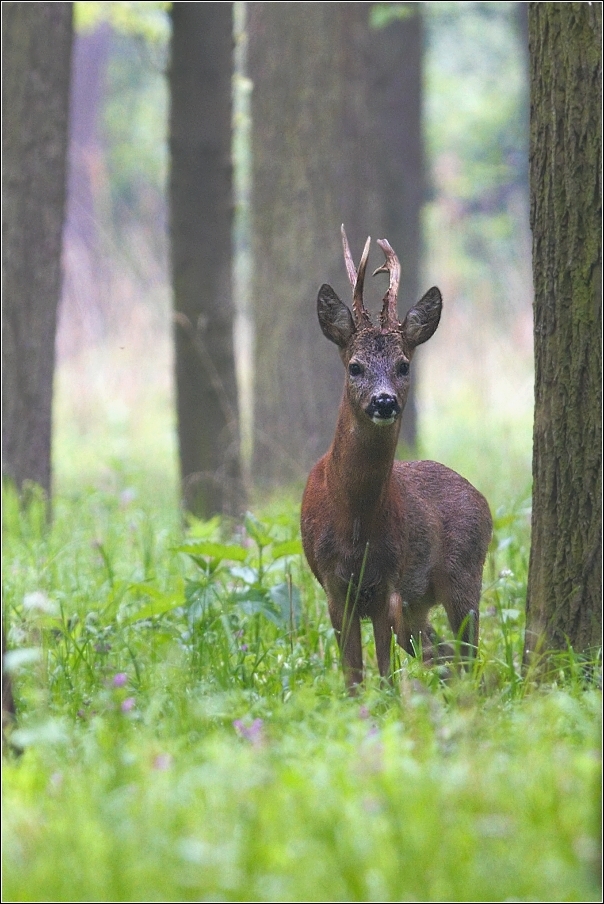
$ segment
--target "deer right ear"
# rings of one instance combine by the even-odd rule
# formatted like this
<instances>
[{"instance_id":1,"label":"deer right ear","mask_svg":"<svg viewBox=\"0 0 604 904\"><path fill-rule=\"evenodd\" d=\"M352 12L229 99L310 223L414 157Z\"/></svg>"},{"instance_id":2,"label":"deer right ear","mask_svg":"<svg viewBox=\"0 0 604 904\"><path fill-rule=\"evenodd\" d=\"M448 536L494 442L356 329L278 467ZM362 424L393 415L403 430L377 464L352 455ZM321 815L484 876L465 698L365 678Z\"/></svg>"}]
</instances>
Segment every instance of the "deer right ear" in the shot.
<instances>
[{"instance_id":1,"label":"deer right ear","mask_svg":"<svg viewBox=\"0 0 604 904\"><path fill-rule=\"evenodd\" d=\"M355 331L354 321L350 310L338 297L330 285L325 284L319 289L317 304L318 317L321 328L324 335L342 349L346 347Z\"/></svg>"}]
</instances>

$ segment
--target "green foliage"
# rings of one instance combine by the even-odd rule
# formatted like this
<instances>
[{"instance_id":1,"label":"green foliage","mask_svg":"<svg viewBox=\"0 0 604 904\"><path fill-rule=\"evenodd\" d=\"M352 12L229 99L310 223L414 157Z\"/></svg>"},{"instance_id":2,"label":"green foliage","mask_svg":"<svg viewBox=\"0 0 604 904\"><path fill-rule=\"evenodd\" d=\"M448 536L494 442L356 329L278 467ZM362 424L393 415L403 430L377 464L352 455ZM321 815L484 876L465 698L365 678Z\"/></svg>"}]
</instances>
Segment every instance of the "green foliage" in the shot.
<instances>
[{"instance_id":1,"label":"green foliage","mask_svg":"<svg viewBox=\"0 0 604 904\"><path fill-rule=\"evenodd\" d=\"M440 168L439 160L445 154L452 166L447 174L447 189L458 201L467 206L469 214L481 213L501 219L499 230L511 229L513 223L505 204L507 193L516 186L524 187L528 176L528 109L527 48L523 48L518 21L518 4L513 2L440 2L372 4L370 23L373 28L384 28L394 21L405 19L421 10L426 34L425 72L426 76L426 135L429 158L433 167Z\"/></svg>"},{"instance_id":2,"label":"green foliage","mask_svg":"<svg viewBox=\"0 0 604 904\"><path fill-rule=\"evenodd\" d=\"M168 92L165 74L167 64L170 32L169 11L171 2L76 2L75 7L75 23L77 32L84 35L104 26L111 29L108 61L103 79L103 92L99 130L104 153L104 168L100 182L106 177L109 198L98 197L96 214L101 220L105 219L104 228L117 233L118 245L120 231L134 214L138 223L157 231L157 218L163 218L164 198L168 164L167 140L168 118Z\"/></svg>"},{"instance_id":3,"label":"green foliage","mask_svg":"<svg viewBox=\"0 0 604 904\"><path fill-rule=\"evenodd\" d=\"M380 686L369 625L364 625L364 644L369 654L366 686L356 700L345 697L338 655L323 596L301 558L297 505L278 499L260 515L247 514L240 523L191 519L184 528L171 507L146 506L118 486L113 492L90 490L56 500L53 524L47 527L36 498L23 513L10 489L5 499L4 600L9 642L8 669L12 677L18 713L4 765L4 899L9 900L413 900L598 900L599 721L601 700L590 673L571 654L559 657L544 679L520 670L529 530L525 503L496 512L494 539L485 572L480 649L473 672L442 681L437 673L401 653L394 688Z\"/></svg>"},{"instance_id":4,"label":"green foliage","mask_svg":"<svg viewBox=\"0 0 604 904\"><path fill-rule=\"evenodd\" d=\"M434 383L420 410L424 453L458 469L484 490L494 509L495 533L484 574L480 646L473 670L444 680L438 672L396 650L394 688L380 685L370 624L362 625L368 679L357 700L345 696L339 656L324 599L300 555L298 503L281 494L238 522L183 520L175 505L177 483L170 395L159 376L163 345L130 335L111 359L89 358L90 373L65 366L59 374L54 456L56 496L52 525L46 523L46 501L33 490L24 510L9 488L4 498L4 603L17 718L5 746L3 878L5 900L599 900L601 662L582 660L571 651L537 660L523 673L524 606L529 549L530 404L518 407L528 382L507 345L488 345L489 368L503 375L501 394L487 394L488 376L476 354L461 362L455 335L448 358L437 345L425 373ZM425 216L430 247L450 235L450 261L459 262L463 291L477 306L491 296L484 261L508 261L516 228L497 192L516 179L520 58L506 72L513 41L513 4L437 4L427 7L428 63L428 141L433 160L452 150L456 165L446 172L441 194L453 210L461 197L464 228L443 229L442 208L432 203ZM166 47L134 22L118 28L104 114L115 209L135 213L145 185L160 187L165 177L165 89L157 65ZM166 4L76 4L90 22L118 6L133 14ZM448 636L444 612L435 612L435 627ZM484 73L489 57L501 64L495 77ZM498 203L486 213L477 202L486 195ZM130 384L135 373L146 389L139 395ZM461 22L459 8L472 12L474 23Z\"/></svg>"},{"instance_id":5,"label":"green foliage","mask_svg":"<svg viewBox=\"0 0 604 904\"><path fill-rule=\"evenodd\" d=\"M418 13L418 3L373 3L370 9L369 18L370 27L376 29L384 28L394 21L406 19L413 15Z\"/></svg>"},{"instance_id":6,"label":"green foliage","mask_svg":"<svg viewBox=\"0 0 604 904\"><path fill-rule=\"evenodd\" d=\"M521 22L527 5L513 2L422 3L426 39L424 61L424 126L430 189L423 215L427 270L440 285L448 310L465 319L460 339L465 347L472 332L481 337L478 353L489 359L492 344L508 341L507 356L514 370L531 368L530 338L532 287L528 181L528 39Z\"/></svg>"},{"instance_id":7,"label":"green foliage","mask_svg":"<svg viewBox=\"0 0 604 904\"><path fill-rule=\"evenodd\" d=\"M163 0L146 0L134 2L118 2L78 2L74 3L76 31L84 33L92 31L103 23L109 23L116 32L133 36L138 36L151 43L165 43L169 35L169 25L165 14L171 7L171 3Z\"/></svg>"},{"instance_id":8,"label":"green foliage","mask_svg":"<svg viewBox=\"0 0 604 904\"><path fill-rule=\"evenodd\" d=\"M426 3L428 14L426 20L430 49L428 54L427 135L431 155L435 158L442 154L454 155L459 166L454 178L457 196L469 202L488 192L527 181L528 126L526 52L521 46L514 3L463 3ZM501 84L505 77L505 91Z\"/></svg>"},{"instance_id":9,"label":"green foliage","mask_svg":"<svg viewBox=\"0 0 604 904\"><path fill-rule=\"evenodd\" d=\"M164 72L167 54L167 40L151 45L141 34L117 33L112 42L107 75L106 96L103 112L103 126L107 172L116 225L125 217L128 211L136 213L144 221L163 210L163 197L166 187L168 164L167 136L168 122L168 93Z\"/></svg>"}]
</instances>

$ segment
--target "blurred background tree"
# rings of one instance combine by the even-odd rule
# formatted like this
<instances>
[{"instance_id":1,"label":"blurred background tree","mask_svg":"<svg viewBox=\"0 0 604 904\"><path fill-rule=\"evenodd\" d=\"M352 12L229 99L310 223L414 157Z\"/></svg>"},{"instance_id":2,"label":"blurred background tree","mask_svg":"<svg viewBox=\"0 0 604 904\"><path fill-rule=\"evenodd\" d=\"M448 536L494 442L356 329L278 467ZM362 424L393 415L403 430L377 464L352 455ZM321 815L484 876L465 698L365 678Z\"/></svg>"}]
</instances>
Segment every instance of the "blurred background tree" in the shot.
<instances>
[{"instance_id":1,"label":"blurred background tree","mask_svg":"<svg viewBox=\"0 0 604 904\"><path fill-rule=\"evenodd\" d=\"M170 178L169 182L171 271L175 316L175 350L178 441L183 504L187 510L205 519L217 513L238 513L242 505L235 364L233 343L234 309L232 294L233 218L233 188L231 150L233 51L233 11L231 3L176 3L171 10L172 31L170 73Z\"/></svg>"},{"instance_id":2,"label":"blurred background tree","mask_svg":"<svg viewBox=\"0 0 604 904\"><path fill-rule=\"evenodd\" d=\"M20 492L27 482L35 482L51 495L51 419L57 311L61 288L61 254L67 162L67 137L73 8L71 2L26 4L11 2L2 4L3 78L2 93L3 173L2 316L3 346L3 476L13 481Z\"/></svg>"},{"instance_id":3,"label":"blurred background tree","mask_svg":"<svg viewBox=\"0 0 604 904\"><path fill-rule=\"evenodd\" d=\"M421 80L422 24L418 5L403 5L388 27L378 30L370 24L373 4L253 3L249 5L249 73L253 86L251 112L252 140L251 236L253 253L252 304L256 334L254 431L256 479L276 483L301 478L331 443L342 387L341 361L323 344L316 317L316 295L321 282L333 283L347 302L351 293L341 252L340 225L343 221L357 263L368 232L376 238L386 236L402 258L401 314L417 299L423 171L421 128ZM414 446L416 434L413 402L402 424L407 445ZM384 284L367 288L367 296L383 294Z\"/></svg>"}]
</instances>

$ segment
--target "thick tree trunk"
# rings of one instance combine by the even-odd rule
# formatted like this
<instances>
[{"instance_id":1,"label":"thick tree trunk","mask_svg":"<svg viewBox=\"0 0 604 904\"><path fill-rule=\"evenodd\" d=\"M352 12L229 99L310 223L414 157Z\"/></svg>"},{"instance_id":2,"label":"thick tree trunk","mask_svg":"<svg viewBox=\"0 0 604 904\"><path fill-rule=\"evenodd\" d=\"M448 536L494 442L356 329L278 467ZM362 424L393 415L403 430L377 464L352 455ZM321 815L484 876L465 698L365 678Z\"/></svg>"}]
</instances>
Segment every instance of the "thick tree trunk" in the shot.
<instances>
[{"instance_id":1,"label":"thick tree trunk","mask_svg":"<svg viewBox=\"0 0 604 904\"><path fill-rule=\"evenodd\" d=\"M368 109L375 112L373 165L376 188L379 193L381 214L379 222L383 234L397 251L401 264L401 277L399 295L399 312L400 320L430 286L420 286L421 244L421 210L425 195L422 129L422 83L423 25L420 4L410 3L407 18L393 22L385 28L368 32L373 64L368 67L369 83ZM406 406L401 431L401 440L411 450L417 445L417 420L415 382L417 366L421 367L421 357L411 373L411 387Z\"/></svg>"},{"instance_id":2,"label":"thick tree trunk","mask_svg":"<svg viewBox=\"0 0 604 904\"><path fill-rule=\"evenodd\" d=\"M232 245L231 83L233 50L232 4L183 2L172 5L172 36L170 136L171 172L170 178L171 236L171 256L175 317L176 380L179 447L184 506L201 517L236 509L240 498L240 481L236 383L233 348Z\"/></svg>"},{"instance_id":3,"label":"thick tree trunk","mask_svg":"<svg viewBox=\"0 0 604 904\"><path fill-rule=\"evenodd\" d=\"M527 600L527 649L564 649L569 642L576 651L585 651L601 642L601 563L601 363L601 104L602 100L601 37L602 7L600 3L529 3L529 21L531 68L531 217L534 273L535 397L532 537Z\"/></svg>"},{"instance_id":4,"label":"thick tree trunk","mask_svg":"<svg viewBox=\"0 0 604 904\"><path fill-rule=\"evenodd\" d=\"M3 36L3 346L3 474L21 490L27 481L38 483L50 496L51 484L51 415L57 309L61 284L61 251L66 179L67 135L72 28L72 2L6 2L2 4Z\"/></svg>"},{"instance_id":5,"label":"thick tree trunk","mask_svg":"<svg viewBox=\"0 0 604 904\"><path fill-rule=\"evenodd\" d=\"M387 237L402 259L401 313L417 299L420 234L419 211L423 189L420 120L421 21L417 14L375 32L368 27L370 3L251 3L249 22L249 69L252 80L252 233L254 268L252 296L256 331L255 476L266 482L302 478L331 442L344 381L340 359L325 345L317 322L316 300L319 284L329 281L348 303L352 294L346 277L340 240L340 224L345 223L354 258L358 261L366 236ZM412 445L415 435L412 402L403 419L404 439ZM385 289L383 280L366 287L374 312ZM374 243L373 267L384 260Z\"/></svg>"}]
</instances>

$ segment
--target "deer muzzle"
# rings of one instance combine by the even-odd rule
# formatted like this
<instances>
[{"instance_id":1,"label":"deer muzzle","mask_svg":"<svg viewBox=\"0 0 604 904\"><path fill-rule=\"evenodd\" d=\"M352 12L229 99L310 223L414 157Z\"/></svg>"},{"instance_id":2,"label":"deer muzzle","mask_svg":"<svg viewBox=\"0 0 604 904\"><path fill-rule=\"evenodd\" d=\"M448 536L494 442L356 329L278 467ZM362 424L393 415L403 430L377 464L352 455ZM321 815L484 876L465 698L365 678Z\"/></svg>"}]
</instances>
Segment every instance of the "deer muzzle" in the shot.
<instances>
[{"instance_id":1,"label":"deer muzzle","mask_svg":"<svg viewBox=\"0 0 604 904\"><path fill-rule=\"evenodd\" d=\"M367 414L373 422L381 426L391 425L401 412L401 408L395 396L384 392L373 397L370 403L365 410Z\"/></svg>"}]
</instances>

